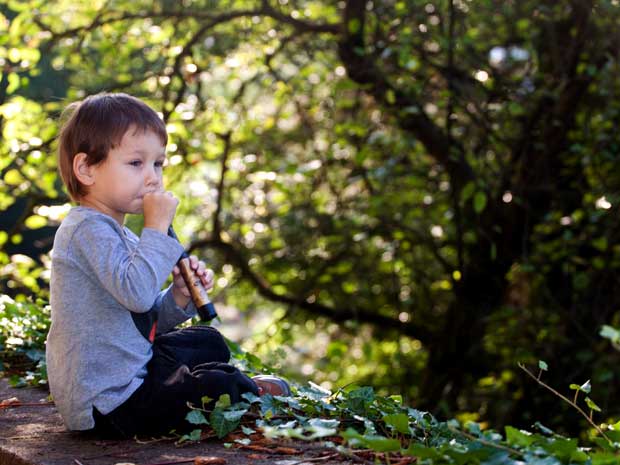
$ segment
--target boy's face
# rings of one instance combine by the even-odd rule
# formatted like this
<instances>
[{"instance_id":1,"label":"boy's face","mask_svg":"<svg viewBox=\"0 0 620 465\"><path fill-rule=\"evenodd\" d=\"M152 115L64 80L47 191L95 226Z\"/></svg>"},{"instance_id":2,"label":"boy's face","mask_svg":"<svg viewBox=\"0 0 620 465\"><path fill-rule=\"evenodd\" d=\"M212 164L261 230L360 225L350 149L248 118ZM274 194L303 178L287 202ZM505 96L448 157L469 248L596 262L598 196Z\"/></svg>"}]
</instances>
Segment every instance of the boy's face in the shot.
<instances>
[{"instance_id":1,"label":"boy's face","mask_svg":"<svg viewBox=\"0 0 620 465\"><path fill-rule=\"evenodd\" d=\"M91 167L94 183L88 187L88 194L79 200L82 205L89 206L109 215L122 224L126 213L143 213L143 196L147 193L163 190L162 169L165 159L165 147L158 136L153 131L137 132L131 127L124 135L119 145L110 151L105 161L97 165Z\"/></svg>"}]
</instances>

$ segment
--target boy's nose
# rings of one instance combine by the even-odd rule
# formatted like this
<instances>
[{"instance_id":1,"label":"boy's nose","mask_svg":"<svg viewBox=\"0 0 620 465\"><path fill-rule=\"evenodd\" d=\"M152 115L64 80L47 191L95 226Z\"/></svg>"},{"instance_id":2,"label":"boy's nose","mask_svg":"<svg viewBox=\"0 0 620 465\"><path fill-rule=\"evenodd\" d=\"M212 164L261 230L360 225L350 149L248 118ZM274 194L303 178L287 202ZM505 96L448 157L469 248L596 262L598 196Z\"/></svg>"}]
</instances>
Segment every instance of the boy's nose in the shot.
<instances>
[{"instance_id":1,"label":"boy's nose","mask_svg":"<svg viewBox=\"0 0 620 465\"><path fill-rule=\"evenodd\" d=\"M156 170L150 169L145 175L145 185L150 186L158 187L160 185L161 181L161 180L159 176L155 171Z\"/></svg>"}]
</instances>

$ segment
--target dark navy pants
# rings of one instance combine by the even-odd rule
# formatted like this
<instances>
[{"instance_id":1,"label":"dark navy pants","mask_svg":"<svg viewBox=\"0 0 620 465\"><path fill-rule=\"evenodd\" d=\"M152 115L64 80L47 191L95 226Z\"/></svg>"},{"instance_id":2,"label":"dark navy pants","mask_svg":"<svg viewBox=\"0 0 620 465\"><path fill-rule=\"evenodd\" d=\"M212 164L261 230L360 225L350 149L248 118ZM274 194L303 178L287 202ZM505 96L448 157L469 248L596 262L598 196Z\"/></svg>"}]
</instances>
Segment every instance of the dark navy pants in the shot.
<instances>
[{"instance_id":1,"label":"dark navy pants","mask_svg":"<svg viewBox=\"0 0 620 465\"><path fill-rule=\"evenodd\" d=\"M201 407L204 395L212 399L211 405L223 394L229 394L233 403L242 400L241 394L248 392L258 395L258 389L254 381L234 367L228 364L230 352L221 334L210 326L195 326L173 331L156 337L153 344L153 357L147 366L147 375L143 383L128 400L107 415L102 414L94 408L95 427L94 431L105 436L130 438L136 435L157 435L166 434L174 429L180 432L192 427L185 419L186 414L190 411L187 402Z\"/></svg>"}]
</instances>

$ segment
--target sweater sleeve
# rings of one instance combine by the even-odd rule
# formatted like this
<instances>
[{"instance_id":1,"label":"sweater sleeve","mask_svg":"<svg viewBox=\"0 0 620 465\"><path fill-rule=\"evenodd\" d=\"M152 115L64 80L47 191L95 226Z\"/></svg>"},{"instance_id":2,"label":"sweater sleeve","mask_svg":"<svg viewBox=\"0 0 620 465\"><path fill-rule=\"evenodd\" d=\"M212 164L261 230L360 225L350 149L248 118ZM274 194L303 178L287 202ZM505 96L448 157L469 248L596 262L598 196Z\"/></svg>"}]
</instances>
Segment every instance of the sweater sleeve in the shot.
<instances>
[{"instance_id":1,"label":"sweater sleeve","mask_svg":"<svg viewBox=\"0 0 620 465\"><path fill-rule=\"evenodd\" d=\"M172 291L172 285L171 285L159 294L155 303L154 308L157 312L158 316L157 333L159 334L167 332L172 329L177 325L195 316L197 312L196 308L191 299L185 309L177 305L174 299Z\"/></svg>"},{"instance_id":2,"label":"sweater sleeve","mask_svg":"<svg viewBox=\"0 0 620 465\"><path fill-rule=\"evenodd\" d=\"M177 241L154 229L144 228L135 249L131 249L123 238L124 231L111 219L101 217L84 221L76 228L72 238L70 254L75 254L76 263L81 264L88 275L95 279L124 307L131 311L141 313L149 311L154 305L162 287L177 260L183 252L183 248Z\"/></svg>"}]
</instances>

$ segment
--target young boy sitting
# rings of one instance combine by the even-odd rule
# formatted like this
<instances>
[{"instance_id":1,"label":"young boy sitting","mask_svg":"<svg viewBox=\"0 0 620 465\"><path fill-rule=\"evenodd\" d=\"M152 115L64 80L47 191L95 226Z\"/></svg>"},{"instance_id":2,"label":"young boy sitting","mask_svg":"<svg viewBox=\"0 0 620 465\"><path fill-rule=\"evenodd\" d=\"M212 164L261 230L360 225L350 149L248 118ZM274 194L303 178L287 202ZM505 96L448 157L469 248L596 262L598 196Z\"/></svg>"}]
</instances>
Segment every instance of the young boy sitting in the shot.
<instances>
[{"instance_id":1,"label":"young boy sitting","mask_svg":"<svg viewBox=\"0 0 620 465\"><path fill-rule=\"evenodd\" d=\"M197 314L189 292L176 264L184 248L167 234L179 201L163 189L162 174L167 136L164 123L153 110L140 100L125 94L98 94L70 105L65 111L65 121L59 136L59 170L71 197L79 205L71 209L56 233L52 254L51 295L52 321L47 343L47 359L50 390L67 428L71 430L90 430L108 435L131 437L137 434L161 434L186 427L187 402L200 406L203 396L216 400L223 394L229 394L233 402L239 401L243 393L291 394L285 381L272 377L250 378L228 363L230 354L222 336L212 327L199 326L178 330L172 328ZM190 266L207 290L213 286L213 272L194 256L190 256ZM124 226L125 214L144 214L144 228L139 238ZM167 289L160 291L172 270L173 282Z\"/></svg>"}]
</instances>

